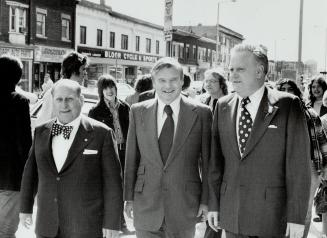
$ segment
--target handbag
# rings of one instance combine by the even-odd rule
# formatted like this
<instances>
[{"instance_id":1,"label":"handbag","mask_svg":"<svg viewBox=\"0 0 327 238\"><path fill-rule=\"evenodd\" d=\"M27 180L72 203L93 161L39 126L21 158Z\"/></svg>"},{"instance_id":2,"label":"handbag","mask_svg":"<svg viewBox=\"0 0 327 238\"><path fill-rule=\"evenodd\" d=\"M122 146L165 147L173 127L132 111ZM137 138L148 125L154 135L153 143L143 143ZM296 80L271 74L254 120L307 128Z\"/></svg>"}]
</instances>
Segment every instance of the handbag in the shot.
<instances>
[{"instance_id":1,"label":"handbag","mask_svg":"<svg viewBox=\"0 0 327 238\"><path fill-rule=\"evenodd\" d=\"M322 214L327 212L327 181L323 181L320 185L314 199L314 205L316 210L316 214Z\"/></svg>"}]
</instances>

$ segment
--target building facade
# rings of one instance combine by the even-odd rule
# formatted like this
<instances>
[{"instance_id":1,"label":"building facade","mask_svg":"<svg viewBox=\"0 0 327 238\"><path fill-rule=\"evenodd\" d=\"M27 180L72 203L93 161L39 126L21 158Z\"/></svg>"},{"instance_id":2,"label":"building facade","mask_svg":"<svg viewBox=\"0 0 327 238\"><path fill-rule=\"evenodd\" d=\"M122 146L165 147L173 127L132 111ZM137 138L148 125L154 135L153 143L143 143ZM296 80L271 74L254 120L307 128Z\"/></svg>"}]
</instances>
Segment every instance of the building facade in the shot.
<instances>
[{"instance_id":1,"label":"building facade","mask_svg":"<svg viewBox=\"0 0 327 238\"><path fill-rule=\"evenodd\" d=\"M163 27L115 12L102 1L98 4L82 1L77 8L76 46L78 52L88 55L90 59L90 64L88 70L88 77L89 81L93 81L103 74L110 74L119 81L123 81L132 85L138 74L142 74L149 73L151 68L156 61L165 54L165 44L164 40Z\"/></svg>"}]
</instances>

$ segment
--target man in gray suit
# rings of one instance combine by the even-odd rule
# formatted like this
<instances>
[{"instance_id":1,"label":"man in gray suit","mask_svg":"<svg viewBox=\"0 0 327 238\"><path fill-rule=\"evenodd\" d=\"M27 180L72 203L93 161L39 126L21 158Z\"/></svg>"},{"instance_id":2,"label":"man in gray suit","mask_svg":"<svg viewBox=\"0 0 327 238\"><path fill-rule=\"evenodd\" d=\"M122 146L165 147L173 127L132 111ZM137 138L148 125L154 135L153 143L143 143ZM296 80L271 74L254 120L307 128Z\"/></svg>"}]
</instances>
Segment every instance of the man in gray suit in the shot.
<instances>
[{"instance_id":1,"label":"man in gray suit","mask_svg":"<svg viewBox=\"0 0 327 238\"><path fill-rule=\"evenodd\" d=\"M207 197L208 193L207 176L208 162L210 151L210 131L212 114L207 106L198 104L181 95L183 80L183 71L181 66L176 60L167 57L159 60L152 69L152 76L153 84L157 94L156 98L140 103L135 104L131 107L125 166L124 200L126 201L125 210L129 217L133 214L137 237L142 238L168 237L181 238L194 238L196 222L207 216Z\"/></svg>"},{"instance_id":2,"label":"man in gray suit","mask_svg":"<svg viewBox=\"0 0 327 238\"><path fill-rule=\"evenodd\" d=\"M210 226L215 230L220 226L225 229L227 238L244 237L283 237L288 234L292 238L302 238L310 190L310 158L309 137L304 115L298 98L290 94L280 92L264 87L264 80L268 70L268 60L263 46L238 45L233 48L230 66L230 76L236 93L224 97L218 100L215 111L212 134L212 150L209 166L209 211L208 218Z\"/></svg>"}]
</instances>

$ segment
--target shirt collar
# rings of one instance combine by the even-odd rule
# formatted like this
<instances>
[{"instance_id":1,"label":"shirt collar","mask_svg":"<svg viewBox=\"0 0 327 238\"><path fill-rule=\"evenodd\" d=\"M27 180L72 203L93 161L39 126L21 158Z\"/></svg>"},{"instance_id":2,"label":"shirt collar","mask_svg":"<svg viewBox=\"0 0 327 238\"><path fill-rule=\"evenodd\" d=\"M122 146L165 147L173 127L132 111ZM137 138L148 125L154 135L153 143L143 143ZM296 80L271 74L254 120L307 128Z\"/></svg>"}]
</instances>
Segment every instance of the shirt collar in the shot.
<instances>
[{"instance_id":1,"label":"shirt collar","mask_svg":"<svg viewBox=\"0 0 327 238\"><path fill-rule=\"evenodd\" d=\"M179 111L180 105L181 95L179 95L174 101L169 104L171 107L174 115L177 115ZM167 105L159 99L159 96L158 98L158 112L162 113L161 114L162 117L164 112L164 107Z\"/></svg>"},{"instance_id":2,"label":"shirt collar","mask_svg":"<svg viewBox=\"0 0 327 238\"><path fill-rule=\"evenodd\" d=\"M265 88L265 85L262 85L259 89L249 96L250 102L255 105L259 105L263 96ZM240 102L243 99L240 95L239 98Z\"/></svg>"},{"instance_id":3,"label":"shirt collar","mask_svg":"<svg viewBox=\"0 0 327 238\"><path fill-rule=\"evenodd\" d=\"M66 124L63 126L73 126L73 128L74 128L78 127L81 121L81 115L78 116L78 117L71 122L67 124ZM62 125L63 125L63 124L59 121L57 117L56 122L57 124Z\"/></svg>"}]
</instances>

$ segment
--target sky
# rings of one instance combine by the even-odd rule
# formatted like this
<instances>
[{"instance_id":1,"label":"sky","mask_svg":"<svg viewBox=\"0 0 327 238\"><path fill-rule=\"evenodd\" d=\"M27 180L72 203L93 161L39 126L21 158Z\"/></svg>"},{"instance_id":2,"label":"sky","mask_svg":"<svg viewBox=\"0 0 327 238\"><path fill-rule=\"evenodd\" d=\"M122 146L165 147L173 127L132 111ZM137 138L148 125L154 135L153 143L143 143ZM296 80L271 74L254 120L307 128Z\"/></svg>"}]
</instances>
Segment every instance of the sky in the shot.
<instances>
[{"instance_id":1,"label":"sky","mask_svg":"<svg viewBox=\"0 0 327 238\"><path fill-rule=\"evenodd\" d=\"M242 34L248 43L264 44L268 49L268 55L269 59L297 61L298 57L299 21L300 0L236 0L236 3L229 0L219 0L220 4L219 13L219 23L224 26ZM327 0L304 0L303 22L302 61L313 60L318 61L318 70L324 69L327 49ZM218 0L174 0L173 13L173 25L196 25L200 23L204 25L215 25L217 22L217 12ZM107 4L112 7L112 10L137 18L164 26L164 0L106 0ZM97 2L98 0L90 0Z\"/></svg>"}]
</instances>

